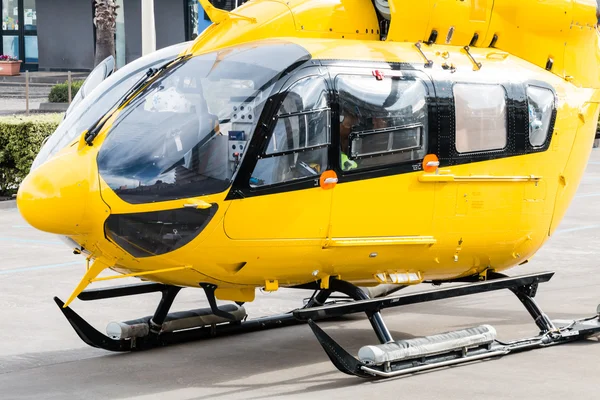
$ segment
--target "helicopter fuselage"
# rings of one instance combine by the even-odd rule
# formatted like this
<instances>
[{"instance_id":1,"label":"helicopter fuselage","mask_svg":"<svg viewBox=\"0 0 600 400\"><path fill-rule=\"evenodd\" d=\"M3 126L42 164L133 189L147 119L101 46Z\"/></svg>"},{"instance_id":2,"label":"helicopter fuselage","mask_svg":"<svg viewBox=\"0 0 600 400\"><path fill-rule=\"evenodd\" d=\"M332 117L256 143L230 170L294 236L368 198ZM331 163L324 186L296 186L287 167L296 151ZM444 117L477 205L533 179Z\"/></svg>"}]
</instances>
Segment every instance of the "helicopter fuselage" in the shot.
<instances>
[{"instance_id":1,"label":"helicopter fuselage","mask_svg":"<svg viewBox=\"0 0 600 400\"><path fill-rule=\"evenodd\" d=\"M597 89L575 84L506 51L495 48L377 41L366 38L283 38L254 40L231 47L198 50L169 76L177 81L171 88L160 77L108 118L92 144L80 137L30 174L19 192L19 208L33 226L71 238L92 259L117 272L167 284L195 287L201 282L217 284L216 298L251 302L257 287L269 291L319 280L325 289L330 276L364 286L382 283L414 284L501 271L527 262L556 229L576 191L592 147L599 110ZM270 64L283 66L260 82L239 70L235 81L226 66L246 51L247 70L269 71ZM199 109L206 106L213 117L206 135L187 137L185 132L203 130ZM240 91L227 94L218 86L226 80ZM208 31L195 46L217 40L217 35Z\"/></svg>"}]
</instances>

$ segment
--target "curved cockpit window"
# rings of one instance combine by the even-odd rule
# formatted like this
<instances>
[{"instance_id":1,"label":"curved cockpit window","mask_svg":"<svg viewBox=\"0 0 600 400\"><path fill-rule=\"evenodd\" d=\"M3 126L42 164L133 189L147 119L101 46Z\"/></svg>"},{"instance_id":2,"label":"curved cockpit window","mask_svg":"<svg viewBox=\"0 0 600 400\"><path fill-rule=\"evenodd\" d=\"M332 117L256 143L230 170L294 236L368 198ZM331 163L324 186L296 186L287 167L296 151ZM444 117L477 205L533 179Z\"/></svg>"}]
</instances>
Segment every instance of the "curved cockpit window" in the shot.
<instances>
[{"instance_id":1,"label":"curved cockpit window","mask_svg":"<svg viewBox=\"0 0 600 400\"><path fill-rule=\"evenodd\" d=\"M174 67L150 85L122 112L101 148L98 158L98 165L101 176L120 198L127 202L135 204L186 198L222 192L229 187L250 141L265 102L282 73L299 62L309 59L308 53L298 45L283 43L264 43L231 48L194 57Z\"/></svg>"},{"instance_id":2,"label":"curved cockpit window","mask_svg":"<svg viewBox=\"0 0 600 400\"><path fill-rule=\"evenodd\" d=\"M328 154L327 147L330 143L330 110L327 96L328 90L324 79L316 76L311 76L298 81L289 89L279 108L274 129L270 138L265 152L258 161L249 183L251 187L258 187L271 185L303 178L318 176L328 167Z\"/></svg>"},{"instance_id":3,"label":"curved cockpit window","mask_svg":"<svg viewBox=\"0 0 600 400\"><path fill-rule=\"evenodd\" d=\"M138 59L128 64L114 73L100 84L88 95L77 104L72 103L69 113L56 130L49 138L40 151L33 163L32 170L38 167L56 153L74 140L110 110L117 102L148 69L165 63L173 59L188 46L188 42L165 48L144 57Z\"/></svg>"}]
</instances>

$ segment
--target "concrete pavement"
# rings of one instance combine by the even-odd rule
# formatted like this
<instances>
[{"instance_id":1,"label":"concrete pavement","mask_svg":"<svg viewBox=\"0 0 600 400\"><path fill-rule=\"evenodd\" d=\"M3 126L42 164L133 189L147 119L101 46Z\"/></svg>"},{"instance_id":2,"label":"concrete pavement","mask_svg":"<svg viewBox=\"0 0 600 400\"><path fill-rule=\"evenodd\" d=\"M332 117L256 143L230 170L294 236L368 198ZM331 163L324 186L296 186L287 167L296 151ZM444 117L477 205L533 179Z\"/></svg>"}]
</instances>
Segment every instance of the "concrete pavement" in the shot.
<instances>
[{"instance_id":1,"label":"concrete pavement","mask_svg":"<svg viewBox=\"0 0 600 400\"><path fill-rule=\"evenodd\" d=\"M36 231L25 223L15 209L0 210L0 312L2 324L0 331L0 398L5 399L206 399L253 399L278 398L321 399L399 398L434 399L598 399L600 344L596 339L389 380L369 381L343 375L332 365L307 326L299 326L191 343L139 353L115 354L88 347L77 337L52 300L54 294L65 299L81 277L84 267L82 256L74 256L56 237ZM599 248L600 238L600 150L594 150L585 177L566 217L553 237L530 263L508 272L513 275L546 270L557 271L550 283L540 285L536 300L551 317L558 319L593 315L600 300ZM386 310L383 315L395 339L436 333L486 323L496 326L501 340L508 340L536 334L538 330L514 295L504 291ZM148 295L86 303L77 300L72 307L101 331L109 321L152 315L159 294ZM377 343L366 318L357 315L337 321L320 324L354 355L362 345ZM257 301L246 306L251 317L285 311L298 307L309 292L282 290L274 293L257 295ZM185 289L173 309L182 310L206 305L202 291ZM406 290L430 289L426 286Z\"/></svg>"}]
</instances>

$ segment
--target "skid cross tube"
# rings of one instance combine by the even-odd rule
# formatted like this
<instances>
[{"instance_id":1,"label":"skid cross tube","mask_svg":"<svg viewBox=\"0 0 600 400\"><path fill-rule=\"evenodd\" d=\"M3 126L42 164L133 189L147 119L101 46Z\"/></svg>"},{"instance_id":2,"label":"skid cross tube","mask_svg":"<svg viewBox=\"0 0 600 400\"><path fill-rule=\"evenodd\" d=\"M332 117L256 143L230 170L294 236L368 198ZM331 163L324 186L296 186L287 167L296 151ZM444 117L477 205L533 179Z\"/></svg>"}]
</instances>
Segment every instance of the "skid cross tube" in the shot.
<instances>
[{"instance_id":1,"label":"skid cross tube","mask_svg":"<svg viewBox=\"0 0 600 400\"><path fill-rule=\"evenodd\" d=\"M531 284L510 289L519 299L527 310L537 325L540 329L542 333L556 331L556 328L549 318L540 308L533 298L536 295L538 287L538 281ZM505 275L500 273L494 273L489 275L490 278L495 279L500 279L509 278Z\"/></svg>"},{"instance_id":2,"label":"skid cross tube","mask_svg":"<svg viewBox=\"0 0 600 400\"><path fill-rule=\"evenodd\" d=\"M367 293L360 288L346 281L331 278L329 282L329 288L321 291L315 296L311 300L303 310L318 308L328 307L330 306L314 307L315 304L324 303L333 292L339 292L344 294L356 301L366 301L370 299ZM379 310L364 310L371 324L373 329L379 340L383 344L393 341L391 334L385 324ZM313 289L317 290L319 287L319 282L312 282L307 284L294 287L301 289ZM294 317L298 318L296 314L297 310L294 313ZM306 321L307 319L299 318L299 320ZM317 319L317 317L311 319Z\"/></svg>"},{"instance_id":3,"label":"skid cross tube","mask_svg":"<svg viewBox=\"0 0 600 400\"><path fill-rule=\"evenodd\" d=\"M211 309L214 315L222 317L232 321L236 318L231 314L227 312L220 310L216 304L215 291L218 287L216 285L208 283L200 283L200 285L204 290Z\"/></svg>"},{"instance_id":4,"label":"skid cross tube","mask_svg":"<svg viewBox=\"0 0 600 400\"><path fill-rule=\"evenodd\" d=\"M121 297L160 292L170 286L157 283L143 283L141 284L124 285L107 288L88 289L83 291L78 295L78 299L85 301L92 301L96 300Z\"/></svg>"},{"instance_id":5,"label":"skid cross tube","mask_svg":"<svg viewBox=\"0 0 600 400\"><path fill-rule=\"evenodd\" d=\"M369 296L360 288L348 282L331 278L330 283L330 290L337 291L347 295L357 301L364 300L368 300ZM394 340L387 328L379 311L367 311L366 314L379 340L383 344Z\"/></svg>"},{"instance_id":6,"label":"skid cross tube","mask_svg":"<svg viewBox=\"0 0 600 400\"><path fill-rule=\"evenodd\" d=\"M149 322L150 332L154 335L158 335L162 329L162 326L177 295L182 288L174 286L166 286L162 292L162 297L156 310L153 316Z\"/></svg>"},{"instance_id":7,"label":"skid cross tube","mask_svg":"<svg viewBox=\"0 0 600 400\"><path fill-rule=\"evenodd\" d=\"M294 311L294 316L299 319L306 321L310 319L338 317L348 314L362 312L376 312L386 308L394 307L425 302L480 293L504 289L517 289L540 283L546 282L550 280L555 272L544 272L542 273L524 275L515 277L494 279L478 283L464 285L414 293L391 296L379 299L360 300L349 303L316 307L308 309L299 309Z\"/></svg>"}]
</instances>

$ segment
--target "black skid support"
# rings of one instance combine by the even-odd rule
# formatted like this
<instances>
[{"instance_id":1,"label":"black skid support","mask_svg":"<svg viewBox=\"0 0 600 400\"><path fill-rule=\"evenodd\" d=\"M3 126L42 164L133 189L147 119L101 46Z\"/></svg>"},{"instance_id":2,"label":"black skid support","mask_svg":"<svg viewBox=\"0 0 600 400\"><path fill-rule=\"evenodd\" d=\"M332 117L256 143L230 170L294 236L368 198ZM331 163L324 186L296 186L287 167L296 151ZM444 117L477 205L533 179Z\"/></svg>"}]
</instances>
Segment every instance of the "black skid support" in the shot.
<instances>
[{"instance_id":1,"label":"black skid support","mask_svg":"<svg viewBox=\"0 0 600 400\"><path fill-rule=\"evenodd\" d=\"M353 299L358 301L361 300L368 300L369 296L360 288L348 282L331 278L330 283L330 290L337 291L349 296ZM367 311L366 314L370 322L375 333L382 344L394 341L379 311Z\"/></svg>"},{"instance_id":2,"label":"black skid support","mask_svg":"<svg viewBox=\"0 0 600 400\"><path fill-rule=\"evenodd\" d=\"M314 307L316 305L323 304L333 292L339 292L348 296L355 301L360 301L369 300L369 296L359 287L345 281L332 278L329 281L329 288L321 291L315 296L311 300L302 310L329 308L329 306ZM393 339L379 311L380 310L364 310L375 333L382 344L393 341ZM297 289L311 289L318 290L320 286L320 282L312 282L307 284L296 286ZM295 310L294 315L297 319L299 310ZM306 322L310 318L298 318ZM317 315L311 319L320 319ZM355 304L353 302L347 304Z\"/></svg>"},{"instance_id":3,"label":"black skid support","mask_svg":"<svg viewBox=\"0 0 600 400\"><path fill-rule=\"evenodd\" d=\"M158 335L160 332L171 307L177 295L182 288L175 286L165 286L162 291L162 297L156 310L153 316L149 321L150 333L153 335Z\"/></svg>"},{"instance_id":4,"label":"black skid support","mask_svg":"<svg viewBox=\"0 0 600 400\"><path fill-rule=\"evenodd\" d=\"M214 315L222 317L232 321L235 320L234 316L227 312L220 310L216 304L215 291L217 289L217 285L212 284L208 283L200 283L200 285L204 290L208 301L212 311Z\"/></svg>"},{"instance_id":5,"label":"black skid support","mask_svg":"<svg viewBox=\"0 0 600 400\"><path fill-rule=\"evenodd\" d=\"M552 272L544 272L544 273L525 275L508 278L499 278L477 283L413 293L375 299L361 300L349 303L295 310L293 315L298 319L306 321L310 319L314 320L318 318L329 317L338 317L352 313L365 312L376 312L387 308L432 301L493 291L504 289L518 289L540 283L549 281L555 273Z\"/></svg>"},{"instance_id":6,"label":"black skid support","mask_svg":"<svg viewBox=\"0 0 600 400\"><path fill-rule=\"evenodd\" d=\"M522 303L533 319L536 324L540 329L542 333L550 332L556 330L555 326L546 314L540 308L533 298L534 298L537 293L539 281L535 281L528 284L511 288L510 289ZM494 279L505 279L509 277L499 273L490 274L489 278Z\"/></svg>"},{"instance_id":7,"label":"black skid support","mask_svg":"<svg viewBox=\"0 0 600 400\"><path fill-rule=\"evenodd\" d=\"M453 287L377 299L359 300L349 303L294 310L295 318L306 321L335 367L343 373L365 378L382 377L387 378L435 368L506 355L512 353L571 342L600 334L600 316L596 315L592 317L571 321L557 328L533 299L537 292L539 283L549 281L554 273L546 272L514 277L493 273L488 274L488 281ZM541 331L538 336L504 343L497 340L477 347L452 349L441 353L437 352L421 354L413 358L405 356L397 359L391 358L378 364L369 358L364 362L352 356L312 321L317 318L325 319L358 312L377 313L380 309L493 291L507 288L519 298ZM401 347L410 345L401 340L397 346Z\"/></svg>"}]
</instances>

